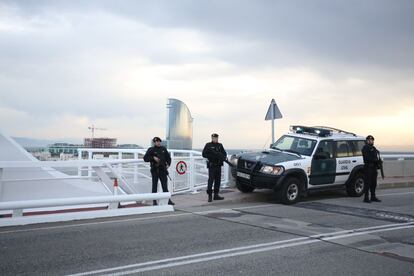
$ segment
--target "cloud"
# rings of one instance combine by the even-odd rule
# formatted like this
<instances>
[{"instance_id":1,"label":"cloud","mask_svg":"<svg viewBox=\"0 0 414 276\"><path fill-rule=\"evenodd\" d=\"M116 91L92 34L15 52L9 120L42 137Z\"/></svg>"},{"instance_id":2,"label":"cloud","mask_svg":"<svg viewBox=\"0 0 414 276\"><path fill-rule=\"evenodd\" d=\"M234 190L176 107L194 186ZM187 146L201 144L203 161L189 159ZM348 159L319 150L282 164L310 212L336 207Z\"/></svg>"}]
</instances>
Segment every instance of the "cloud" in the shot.
<instances>
[{"instance_id":1,"label":"cloud","mask_svg":"<svg viewBox=\"0 0 414 276\"><path fill-rule=\"evenodd\" d=\"M270 124L263 119L271 98L276 99L285 119L277 121L277 133L285 132L290 124L329 125L361 133L378 131L377 141L395 145L394 136L414 137L414 131L403 129L407 118L412 118L414 102L413 61L413 4L409 1L345 1L195 1L18 1L4 1L0 6L0 96L1 128L16 136L27 136L42 138L83 137L88 136L87 126L93 124L110 129L105 135L118 136L121 142L132 142L145 145L154 134L161 136L165 133L166 98L177 98L186 102L195 117L194 130L195 147L201 147L212 131L222 133L221 138L230 148L258 148L269 142ZM393 125L394 119L401 123Z\"/></svg>"}]
</instances>

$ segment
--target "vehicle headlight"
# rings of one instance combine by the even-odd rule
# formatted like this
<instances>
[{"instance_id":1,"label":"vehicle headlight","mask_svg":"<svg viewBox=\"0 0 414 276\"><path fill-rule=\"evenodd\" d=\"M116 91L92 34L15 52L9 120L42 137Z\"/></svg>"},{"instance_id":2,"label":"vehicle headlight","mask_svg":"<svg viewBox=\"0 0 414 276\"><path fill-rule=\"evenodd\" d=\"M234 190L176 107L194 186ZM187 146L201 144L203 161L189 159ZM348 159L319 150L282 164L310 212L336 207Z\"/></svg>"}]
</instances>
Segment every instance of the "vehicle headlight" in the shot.
<instances>
[{"instance_id":1,"label":"vehicle headlight","mask_svg":"<svg viewBox=\"0 0 414 276\"><path fill-rule=\"evenodd\" d=\"M265 165L261 167L260 172L268 174L278 175L282 174L284 170L283 167L279 166L273 166Z\"/></svg>"},{"instance_id":2,"label":"vehicle headlight","mask_svg":"<svg viewBox=\"0 0 414 276\"><path fill-rule=\"evenodd\" d=\"M238 157L235 157L231 159L230 162L231 163L235 166L237 166L238 162L239 157L238 159Z\"/></svg>"}]
</instances>

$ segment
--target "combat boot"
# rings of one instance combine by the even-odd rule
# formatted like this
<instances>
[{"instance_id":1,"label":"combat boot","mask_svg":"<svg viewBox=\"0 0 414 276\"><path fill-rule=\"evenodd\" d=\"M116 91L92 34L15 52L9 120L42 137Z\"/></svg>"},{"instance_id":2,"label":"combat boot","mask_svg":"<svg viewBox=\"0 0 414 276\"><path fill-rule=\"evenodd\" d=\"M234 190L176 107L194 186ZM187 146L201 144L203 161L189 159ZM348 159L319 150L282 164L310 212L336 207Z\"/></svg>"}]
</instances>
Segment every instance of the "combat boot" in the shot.
<instances>
[{"instance_id":1,"label":"combat boot","mask_svg":"<svg viewBox=\"0 0 414 276\"><path fill-rule=\"evenodd\" d=\"M214 200L222 200L225 198L223 197L222 197L217 194L214 195Z\"/></svg>"},{"instance_id":2,"label":"combat boot","mask_svg":"<svg viewBox=\"0 0 414 276\"><path fill-rule=\"evenodd\" d=\"M367 203L371 203L371 202L367 194L366 194L364 198L363 202Z\"/></svg>"},{"instance_id":3,"label":"combat boot","mask_svg":"<svg viewBox=\"0 0 414 276\"><path fill-rule=\"evenodd\" d=\"M210 193L208 196L208 202L212 202L212 196Z\"/></svg>"},{"instance_id":4,"label":"combat boot","mask_svg":"<svg viewBox=\"0 0 414 276\"><path fill-rule=\"evenodd\" d=\"M372 196L374 197L371 197L371 202L381 202L381 200L379 200L376 196Z\"/></svg>"}]
</instances>

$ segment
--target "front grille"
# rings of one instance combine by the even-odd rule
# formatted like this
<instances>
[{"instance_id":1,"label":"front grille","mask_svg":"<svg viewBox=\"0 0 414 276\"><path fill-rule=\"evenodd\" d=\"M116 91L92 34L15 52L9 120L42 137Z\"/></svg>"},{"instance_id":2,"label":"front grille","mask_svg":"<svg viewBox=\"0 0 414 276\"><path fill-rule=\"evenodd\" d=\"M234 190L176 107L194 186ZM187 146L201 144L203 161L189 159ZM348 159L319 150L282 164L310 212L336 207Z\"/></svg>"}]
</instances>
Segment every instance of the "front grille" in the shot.
<instances>
[{"instance_id":1,"label":"front grille","mask_svg":"<svg viewBox=\"0 0 414 276\"><path fill-rule=\"evenodd\" d=\"M237 167L241 169L243 169L252 170L256 164L255 162L244 160L240 160L238 161L238 165Z\"/></svg>"},{"instance_id":2,"label":"front grille","mask_svg":"<svg viewBox=\"0 0 414 276\"><path fill-rule=\"evenodd\" d=\"M242 184L249 185L250 187L251 183L250 180L240 177L237 177L237 182L241 183Z\"/></svg>"}]
</instances>

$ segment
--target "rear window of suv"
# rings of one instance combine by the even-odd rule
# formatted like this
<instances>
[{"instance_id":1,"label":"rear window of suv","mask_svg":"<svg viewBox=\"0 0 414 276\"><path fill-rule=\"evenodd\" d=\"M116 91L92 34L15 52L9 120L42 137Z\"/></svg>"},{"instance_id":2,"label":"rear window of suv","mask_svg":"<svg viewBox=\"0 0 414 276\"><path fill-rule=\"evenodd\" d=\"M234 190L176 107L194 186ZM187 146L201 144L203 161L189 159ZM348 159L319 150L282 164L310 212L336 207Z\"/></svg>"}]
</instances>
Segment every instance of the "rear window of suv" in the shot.
<instances>
[{"instance_id":1,"label":"rear window of suv","mask_svg":"<svg viewBox=\"0 0 414 276\"><path fill-rule=\"evenodd\" d=\"M351 141L353 148L354 156L362 156L362 149L365 144L365 141L361 140L356 141L355 139L355 141Z\"/></svg>"},{"instance_id":2,"label":"rear window of suv","mask_svg":"<svg viewBox=\"0 0 414 276\"><path fill-rule=\"evenodd\" d=\"M353 156L353 154L350 143L347 143L350 141L337 141L336 144L336 157L339 158L348 157Z\"/></svg>"},{"instance_id":3,"label":"rear window of suv","mask_svg":"<svg viewBox=\"0 0 414 276\"><path fill-rule=\"evenodd\" d=\"M350 157L355 156L362 156L362 147L365 145L365 141L361 140L345 140L341 141L336 141L336 158Z\"/></svg>"}]
</instances>

